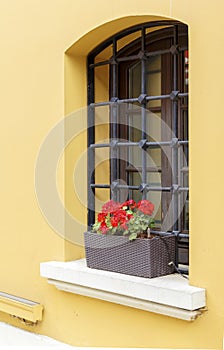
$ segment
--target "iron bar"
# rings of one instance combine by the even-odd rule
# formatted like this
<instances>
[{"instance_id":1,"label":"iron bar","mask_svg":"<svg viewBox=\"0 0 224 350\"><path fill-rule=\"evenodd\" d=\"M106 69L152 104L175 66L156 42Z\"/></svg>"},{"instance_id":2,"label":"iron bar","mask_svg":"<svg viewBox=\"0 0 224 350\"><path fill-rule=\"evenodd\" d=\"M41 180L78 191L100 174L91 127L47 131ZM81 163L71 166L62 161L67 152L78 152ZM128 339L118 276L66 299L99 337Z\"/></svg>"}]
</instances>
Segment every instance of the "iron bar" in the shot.
<instances>
[{"instance_id":1,"label":"iron bar","mask_svg":"<svg viewBox=\"0 0 224 350\"><path fill-rule=\"evenodd\" d=\"M176 233L174 232L169 232L159 231L151 229L150 232L150 233L163 236L176 235ZM189 238L189 234L182 233L180 232L177 237L181 239L184 238Z\"/></svg>"},{"instance_id":2,"label":"iron bar","mask_svg":"<svg viewBox=\"0 0 224 350\"><path fill-rule=\"evenodd\" d=\"M118 187L117 185L118 189L124 189L135 190L139 190L139 186L129 185L118 185Z\"/></svg>"},{"instance_id":3,"label":"iron bar","mask_svg":"<svg viewBox=\"0 0 224 350\"><path fill-rule=\"evenodd\" d=\"M110 60L104 60L106 61L102 61L91 64L90 65L89 67L92 69L96 67L102 66L110 64Z\"/></svg>"},{"instance_id":4,"label":"iron bar","mask_svg":"<svg viewBox=\"0 0 224 350\"><path fill-rule=\"evenodd\" d=\"M112 68L112 99L116 100L117 98L118 89L117 84L117 65L116 60L117 46L117 42L115 38L113 40L113 47ZM117 108L118 108L117 104L113 104L112 103L110 112L111 128L111 135L112 139L116 139L118 135L118 113ZM115 146L111 148L111 183L117 179L118 177L118 150L116 146ZM116 201L118 200L118 193L116 189L111 189L111 191L112 199Z\"/></svg>"},{"instance_id":5,"label":"iron bar","mask_svg":"<svg viewBox=\"0 0 224 350\"><path fill-rule=\"evenodd\" d=\"M129 146L139 146L139 142L121 142L117 141L116 143L116 147ZM104 144L96 144L90 146L93 148L99 148L114 147L113 143L106 143Z\"/></svg>"},{"instance_id":6,"label":"iron bar","mask_svg":"<svg viewBox=\"0 0 224 350\"><path fill-rule=\"evenodd\" d=\"M170 187L159 187L151 186L147 184L145 184L145 188L146 192L172 192L173 190L172 186ZM118 189L123 189L136 190L140 190L140 186L125 185L121 185L119 184L115 187ZM97 184L91 183L90 186L92 188L111 188L112 186L113 185L105 184ZM189 190L190 189L186 187L179 187L177 191L175 192L188 192Z\"/></svg>"},{"instance_id":7,"label":"iron bar","mask_svg":"<svg viewBox=\"0 0 224 350\"><path fill-rule=\"evenodd\" d=\"M90 107L98 107L111 105L125 103L131 103L138 102L138 98L131 98L127 99L120 99L119 101L119 98L116 102L114 101L106 101L94 103L91 104Z\"/></svg>"},{"instance_id":8,"label":"iron bar","mask_svg":"<svg viewBox=\"0 0 224 350\"><path fill-rule=\"evenodd\" d=\"M189 93L187 92L183 93L179 93L178 96L180 98L188 97Z\"/></svg>"},{"instance_id":9,"label":"iron bar","mask_svg":"<svg viewBox=\"0 0 224 350\"><path fill-rule=\"evenodd\" d=\"M170 98L170 94L166 94L166 95L151 96L146 96L146 101L150 101L159 100L168 99Z\"/></svg>"},{"instance_id":10,"label":"iron bar","mask_svg":"<svg viewBox=\"0 0 224 350\"><path fill-rule=\"evenodd\" d=\"M179 187L178 191L181 192L189 192L189 187Z\"/></svg>"},{"instance_id":11,"label":"iron bar","mask_svg":"<svg viewBox=\"0 0 224 350\"><path fill-rule=\"evenodd\" d=\"M149 193L150 191L152 192L156 191L155 192L159 191L157 192L170 192L172 191L172 187L155 187L147 185L146 184L146 188Z\"/></svg>"},{"instance_id":12,"label":"iron bar","mask_svg":"<svg viewBox=\"0 0 224 350\"><path fill-rule=\"evenodd\" d=\"M146 169L148 173L161 173L161 167L151 166L151 167L149 166L148 168L148 165ZM135 172L141 172L141 167L135 167L129 166L126 168L126 172L132 173Z\"/></svg>"},{"instance_id":13,"label":"iron bar","mask_svg":"<svg viewBox=\"0 0 224 350\"><path fill-rule=\"evenodd\" d=\"M143 26L141 36L141 51L142 55L141 62L141 93L142 95L146 95L146 65L145 50L146 46L145 39L145 29ZM147 138L146 129L146 104L147 103L143 102L141 110L141 131L142 129L141 135L143 141ZM146 158L146 152L143 146L141 152L142 172L142 182L145 184L147 182L146 163L147 159ZM142 199L146 199L147 191L147 190L143 188L142 195Z\"/></svg>"},{"instance_id":14,"label":"iron bar","mask_svg":"<svg viewBox=\"0 0 224 350\"><path fill-rule=\"evenodd\" d=\"M172 187L158 187L146 185L145 186L147 192L151 191L160 192L170 192L172 191ZM123 189L136 190L140 190L140 186L136 186L128 185L119 184L115 187L118 189ZM93 183L89 185L91 186L89 187L94 188L111 188L112 186L113 185L105 184L97 184Z\"/></svg>"},{"instance_id":15,"label":"iron bar","mask_svg":"<svg viewBox=\"0 0 224 350\"><path fill-rule=\"evenodd\" d=\"M124 189L139 190L139 186L123 185L117 185L117 188L120 189ZM93 188L111 188L112 186L113 185L105 184L91 184L90 187Z\"/></svg>"},{"instance_id":16,"label":"iron bar","mask_svg":"<svg viewBox=\"0 0 224 350\"><path fill-rule=\"evenodd\" d=\"M116 98L118 97L117 94L118 91L117 86L117 65L116 61L117 47L117 42L115 38L113 40L113 56L111 61L112 67L112 98Z\"/></svg>"},{"instance_id":17,"label":"iron bar","mask_svg":"<svg viewBox=\"0 0 224 350\"><path fill-rule=\"evenodd\" d=\"M139 98L135 97L137 98L118 99L115 101L105 101L101 102L93 103L90 104L90 107L95 107L106 106L115 104L130 103L138 102L139 104ZM173 98L172 93L171 94L152 96L146 96L145 99L148 103L148 101L161 100ZM183 98L188 96L188 93L179 93L178 96L178 98Z\"/></svg>"},{"instance_id":18,"label":"iron bar","mask_svg":"<svg viewBox=\"0 0 224 350\"><path fill-rule=\"evenodd\" d=\"M107 143L103 144L92 144L91 143L90 148L98 149L99 148L106 148L111 147L111 144L110 143Z\"/></svg>"},{"instance_id":19,"label":"iron bar","mask_svg":"<svg viewBox=\"0 0 224 350\"><path fill-rule=\"evenodd\" d=\"M93 190L93 188L106 189L106 188L110 189L111 187L111 185L105 184L92 184L94 183L90 184L90 186Z\"/></svg>"},{"instance_id":20,"label":"iron bar","mask_svg":"<svg viewBox=\"0 0 224 350\"><path fill-rule=\"evenodd\" d=\"M170 47L169 49L159 50L151 52L145 52L145 55L147 58L165 54L172 52ZM122 62L130 61L139 59L139 54L135 54L137 55L133 55L124 57L117 57L116 61L119 63ZM103 60L105 61L100 61L92 64L88 67L93 68L101 66L110 64L112 62L109 60ZM181 52L186 50L188 48L184 47L180 47L179 50Z\"/></svg>"},{"instance_id":21,"label":"iron bar","mask_svg":"<svg viewBox=\"0 0 224 350\"><path fill-rule=\"evenodd\" d=\"M173 185L177 185L178 183L178 151L177 147L172 147L172 181ZM174 135L174 137L178 138L178 103L176 99L172 99L172 127ZM174 231L178 231L178 206L179 200L178 191L173 191L173 229ZM177 52L174 52L173 57L173 91L177 91L178 89L178 66L177 68L178 60L178 56ZM174 34L173 43L174 47L176 47L178 42L178 30L177 26L174 26Z\"/></svg>"},{"instance_id":22,"label":"iron bar","mask_svg":"<svg viewBox=\"0 0 224 350\"><path fill-rule=\"evenodd\" d=\"M88 120L87 141L87 145L88 149L87 153L88 171L88 209L88 228L90 228L92 224L95 220L95 188L90 189L90 184L95 182L95 150L89 146L95 143L95 110L92 108L88 108ZM88 95L87 97L88 101L88 105L94 102L95 89L94 74L94 70L88 68ZM90 56L88 58L88 66L94 62L94 58Z\"/></svg>"},{"instance_id":23,"label":"iron bar","mask_svg":"<svg viewBox=\"0 0 224 350\"><path fill-rule=\"evenodd\" d=\"M172 191L173 213L173 231L178 232L179 226L179 191ZM173 188L178 185L178 147L172 147L172 180ZM175 97L172 101L172 130L174 134L174 137L178 138L178 101ZM178 50L173 51L173 91L178 91ZM178 27L174 25L173 42L174 47L177 47L178 41ZM175 264L178 265L178 245L176 244Z\"/></svg>"},{"instance_id":24,"label":"iron bar","mask_svg":"<svg viewBox=\"0 0 224 350\"><path fill-rule=\"evenodd\" d=\"M178 143L180 145L188 145L189 144L189 140L179 140Z\"/></svg>"},{"instance_id":25,"label":"iron bar","mask_svg":"<svg viewBox=\"0 0 224 350\"><path fill-rule=\"evenodd\" d=\"M145 142L145 144L147 147L154 148L158 148L166 146L172 146L172 141L160 141L156 142L150 141ZM137 146L140 147L140 142L124 141L117 141L116 143L116 147L133 147ZM105 148L114 147L114 144L112 143L104 143L102 144L92 144L91 143L90 148L96 148L94 149L101 148ZM178 140L177 143L177 145L184 145L189 143L189 141L187 140Z\"/></svg>"}]
</instances>

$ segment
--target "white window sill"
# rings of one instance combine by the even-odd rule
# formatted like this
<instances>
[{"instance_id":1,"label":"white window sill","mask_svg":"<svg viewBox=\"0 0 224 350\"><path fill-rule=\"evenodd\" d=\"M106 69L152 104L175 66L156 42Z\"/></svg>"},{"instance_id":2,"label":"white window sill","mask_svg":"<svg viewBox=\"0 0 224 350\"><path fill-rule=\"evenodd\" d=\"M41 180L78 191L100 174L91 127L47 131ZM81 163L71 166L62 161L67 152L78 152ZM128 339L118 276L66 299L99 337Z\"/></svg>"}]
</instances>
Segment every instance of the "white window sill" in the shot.
<instances>
[{"instance_id":1,"label":"white window sill","mask_svg":"<svg viewBox=\"0 0 224 350\"><path fill-rule=\"evenodd\" d=\"M177 274L170 275L151 279L143 278L88 268L84 259L68 262L60 262L54 261L41 263L40 271L42 277L48 278L48 283L55 285L58 289L69 292L86 296L120 304L185 320L191 321L197 318L201 314L202 310L206 306L205 295L205 289L192 286L189 285L188 280Z\"/></svg>"}]
</instances>

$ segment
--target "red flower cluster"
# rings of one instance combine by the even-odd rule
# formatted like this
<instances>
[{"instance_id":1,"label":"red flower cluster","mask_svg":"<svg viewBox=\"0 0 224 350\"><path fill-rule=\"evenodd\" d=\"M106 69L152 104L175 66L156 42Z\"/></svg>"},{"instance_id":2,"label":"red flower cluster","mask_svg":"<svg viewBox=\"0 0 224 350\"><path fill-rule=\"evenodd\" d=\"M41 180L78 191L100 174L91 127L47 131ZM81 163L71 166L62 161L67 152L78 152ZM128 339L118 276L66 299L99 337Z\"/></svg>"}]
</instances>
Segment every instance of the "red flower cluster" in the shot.
<instances>
[{"instance_id":1,"label":"red flower cluster","mask_svg":"<svg viewBox=\"0 0 224 350\"><path fill-rule=\"evenodd\" d=\"M101 222L100 229L101 233L103 234L107 234L108 230L109 232L109 227L108 229L106 222Z\"/></svg>"},{"instance_id":2,"label":"red flower cluster","mask_svg":"<svg viewBox=\"0 0 224 350\"><path fill-rule=\"evenodd\" d=\"M113 213L110 219L111 225L114 227L118 227L120 225L121 228L125 230L128 229L127 224L127 223L133 216L132 214L128 214L125 210L119 209L119 210Z\"/></svg>"},{"instance_id":3,"label":"red flower cluster","mask_svg":"<svg viewBox=\"0 0 224 350\"><path fill-rule=\"evenodd\" d=\"M102 206L102 213L112 213L120 209L121 208L121 204L112 200L111 200L107 202Z\"/></svg>"},{"instance_id":4,"label":"red flower cluster","mask_svg":"<svg viewBox=\"0 0 224 350\"><path fill-rule=\"evenodd\" d=\"M109 232L113 234L116 232L121 233L125 232L129 229L128 225L130 225L130 220L135 219L137 215L151 216L154 209L154 204L147 200L142 200L137 203L132 199L121 203L111 200L105 203L102 207L102 211L98 215L97 220L93 227L94 230L102 234L106 234Z\"/></svg>"},{"instance_id":5,"label":"red flower cluster","mask_svg":"<svg viewBox=\"0 0 224 350\"><path fill-rule=\"evenodd\" d=\"M104 222L106 218L107 214L107 212L102 212L98 214L98 222Z\"/></svg>"},{"instance_id":6,"label":"red flower cluster","mask_svg":"<svg viewBox=\"0 0 224 350\"><path fill-rule=\"evenodd\" d=\"M152 215L153 211L154 211L154 207L153 203L147 200L142 200L138 202L137 206L138 210L139 210L143 213L147 215Z\"/></svg>"},{"instance_id":7,"label":"red flower cluster","mask_svg":"<svg viewBox=\"0 0 224 350\"><path fill-rule=\"evenodd\" d=\"M122 207L126 206L130 208L128 209L133 209L137 207L137 203L132 199L130 200L129 200L123 203L122 206Z\"/></svg>"}]
</instances>

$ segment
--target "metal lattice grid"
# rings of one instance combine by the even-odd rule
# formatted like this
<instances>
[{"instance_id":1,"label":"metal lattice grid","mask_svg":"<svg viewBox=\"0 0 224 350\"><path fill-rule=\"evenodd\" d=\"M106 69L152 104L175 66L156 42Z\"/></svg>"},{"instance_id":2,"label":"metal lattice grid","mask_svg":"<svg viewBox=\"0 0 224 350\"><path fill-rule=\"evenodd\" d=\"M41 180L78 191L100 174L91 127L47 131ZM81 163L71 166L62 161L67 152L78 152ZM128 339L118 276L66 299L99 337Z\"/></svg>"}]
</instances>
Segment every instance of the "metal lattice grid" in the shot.
<instances>
[{"instance_id":1,"label":"metal lattice grid","mask_svg":"<svg viewBox=\"0 0 224 350\"><path fill-rule=\"evenodd\" d=\"M180 22L172 21L160 21L142 24L132 27L113 36L101 44L88 55L88 139L88 223L89 229L95 220L95 189L108 189L112 198L118 201L120 192L125 189L129 191L136 191L140 194L142 199L146 198L148 193L154 192L169 193L172 199L173 226L169 231L162 230L162 226L156 230L156 234L165 235L173 233L177 238L179 247L188 248L189 230L183 229L180 218L181 214L179 210L182 199L181 194L185 193L185 198L188 198L188 178L185 182L180 178L180 174L188 174L188 166L180 164L179 151L181 146L187 159L188 157L188 125L187 102L188 92L186 88L180 84L180 77L178 71L182 70L184 78L188 79L184 71L188 70L182 61L187 49L187 45L180 44L181 33L187 32L187 27ZM170 105L171 117L172 136L169 140L153 141L148 140L147 116L149 105L152 101L168 101ZM168 54L172 59L172 67L170 67L172 87L169 93L163 93L156 95L150 95L147 90L147 60L153 57L163 56ZM147 182L147 172L146 149L157 149L170 148L172 162L171 166L172 178L170 185L153 186ZM120 184L117 180L119 176L119 152L124 147L128 148L137 147L141 149L141 183L132 185L127 177L127 184ZM126 140L120 140L120 121L119 107L124 104L129 105L139 105L141 109L141 137L138 141ZM119 94L120 75L119 67L126 62L137 62L141 65L140 82L140 94L136 96L126 96L122 98ZM95 143L95 113L97 109L106 106L110 109L110 143ZM111 157L110 164L110 183L95 183L95 163L96 151L101 148L109 148ZM104 66L109 67L109 79L110 99L103 101L95 101L95 69ZM151 33L155 33L157 29L164 33L163 27L168 29L171 39L169 47L150 50L149 45ZM137 32L140 33L139 37L128 44L133 46L138 42L139 52L125 55L125 49L118 49L119 41ZM109 47L111 51L110 59L95 59L98 55ZM180 127L185 123L185 130L184 135L180 135ZM178 264L178 253L176 258ZM185 112L185 120L183 117Z\"/></svg>"}]
</instances>

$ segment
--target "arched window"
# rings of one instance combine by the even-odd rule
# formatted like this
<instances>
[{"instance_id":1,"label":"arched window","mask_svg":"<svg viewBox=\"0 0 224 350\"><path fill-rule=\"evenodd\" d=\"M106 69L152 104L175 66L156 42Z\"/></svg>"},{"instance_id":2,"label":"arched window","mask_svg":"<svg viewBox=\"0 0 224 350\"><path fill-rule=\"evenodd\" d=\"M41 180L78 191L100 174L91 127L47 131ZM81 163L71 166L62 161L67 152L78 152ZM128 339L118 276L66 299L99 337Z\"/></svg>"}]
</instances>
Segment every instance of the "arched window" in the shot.
<instances>
[{"instance_id":1,"label":"arched window","mask_svg":"<svg viewBox=\"0 0 224 350\"><path fill-rule=\"evenodd\" d=\"M88 164L88 226L92 225L95 219L95 195L96 189L108 189L111 199L122 201L132 198L136 200L147 198L153 201L156 205L156 233L163 235L174 233L177 237L178 242L177 263L188 265L189 210L188 199L188 37L187 26L177 21L161 21L145 23L127 29L115 35L104 42L91 52L88 57L88 100L89 108L88 123L88 145L89 149ZM108 171L110 174L108 183L97 183L95 170L96 164L97 150L103 148L109 149L110 159ZM97 117L101 108L102 114L107 114L108 131L109 141L101 142L96 139L96 132Z\"/></svg>"}]
</instances>

